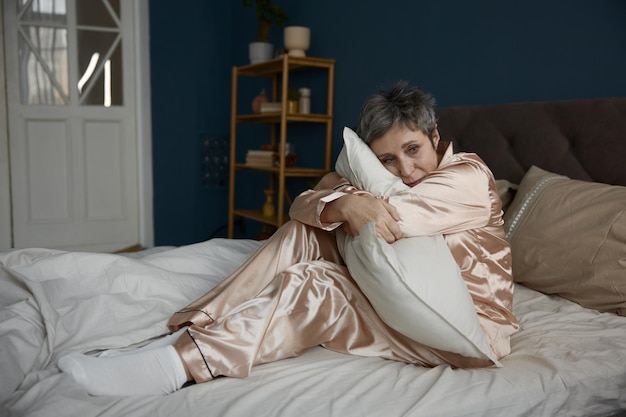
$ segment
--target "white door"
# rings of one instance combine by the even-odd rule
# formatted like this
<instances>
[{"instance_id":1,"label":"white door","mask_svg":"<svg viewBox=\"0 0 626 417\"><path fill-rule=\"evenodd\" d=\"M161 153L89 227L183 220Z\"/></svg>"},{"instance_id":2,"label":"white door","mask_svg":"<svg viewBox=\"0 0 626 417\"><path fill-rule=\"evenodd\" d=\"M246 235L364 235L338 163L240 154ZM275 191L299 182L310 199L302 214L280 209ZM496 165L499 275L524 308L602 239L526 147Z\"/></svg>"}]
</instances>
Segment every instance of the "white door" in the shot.
<instances>
[{"instance_id":1,"label":"white door","mask_svg":"<svg viewBox=\"0 0 626 417\"><path fill-rule=\"evenodd\" d=\"M140 171L138 145L137 97L135 47L135 2L122 0L3 0L10 160L13 247L46 247L72 250L113 251L140 244L140 182Z\"/></svg>"}]
</instances>

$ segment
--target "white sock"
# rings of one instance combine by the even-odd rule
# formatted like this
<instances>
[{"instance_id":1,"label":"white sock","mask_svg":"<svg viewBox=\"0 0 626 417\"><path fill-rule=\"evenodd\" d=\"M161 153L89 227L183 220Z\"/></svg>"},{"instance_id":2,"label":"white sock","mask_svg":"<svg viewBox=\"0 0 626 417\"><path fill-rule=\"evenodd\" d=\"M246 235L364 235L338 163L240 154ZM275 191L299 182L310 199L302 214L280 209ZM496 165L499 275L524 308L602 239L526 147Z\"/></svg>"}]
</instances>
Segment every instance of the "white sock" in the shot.
<instances>
[{"instance_id":1,"label":"white sock","mask_svg":"<svg viewBox=\"0 0 626 417\"><path fill-rule=\"evenodd\" d=\"M182 333L186 331L188 327L184 327L171 334L158 338L147 344L139 348L131 350L106 350L99 354L98 357L110 357L129 354L133 354L139 352L164 346L173 345Z\"/></svg>"},{"instance_id":2,"label":"white sock","mask_svg":"<svg viewBox=\"0 0 626 417\"><path fill-rule=\"evenodd\" d=\"M187 379L182 361L173 346L169 345L163 347L145 350L140 352L101 358L89 356L76 352L61 357L58 362L59 368L64 372L69 374L92 395L98 396L111 395L121 396L154 395L169 394L181 388Z\"/></svg>"}]
</instances>

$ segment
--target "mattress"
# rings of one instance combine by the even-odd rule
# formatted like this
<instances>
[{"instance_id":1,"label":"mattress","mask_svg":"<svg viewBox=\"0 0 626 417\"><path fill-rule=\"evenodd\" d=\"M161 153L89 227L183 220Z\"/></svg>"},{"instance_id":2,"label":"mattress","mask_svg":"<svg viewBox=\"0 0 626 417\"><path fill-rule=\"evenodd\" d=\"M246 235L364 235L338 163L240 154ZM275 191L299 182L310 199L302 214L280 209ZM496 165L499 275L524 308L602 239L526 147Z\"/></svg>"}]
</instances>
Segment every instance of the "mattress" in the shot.
<instances>
[{"instance_id":1,"label":"mattress","mask_svg":"<svg viewBox=\"0 0 626 417\"><path fill-rule=\"evenodd\" d=\"M548 296L516 284L513 309L522 327L512 338L512 353L501 361L503 368L456 369L446 366L423 368L381 359L352 356L314 348L297 357L255 367L246 379L224 378L189 386L167 396L135 397L91 397L67 375L59 372L56 363L60 356L74 350L96 355L107 349L130 350L166 333L165 324L171 313L191 302L226 277L258 247L259 241L214 239L197 244L128 256L106 254L74 253L41 249L14 250L0 254L0 375L1 416L209 416L432 416L608 416L626 408L626 317L591 310L557 296Z\"/></svg>"}]
</instances>

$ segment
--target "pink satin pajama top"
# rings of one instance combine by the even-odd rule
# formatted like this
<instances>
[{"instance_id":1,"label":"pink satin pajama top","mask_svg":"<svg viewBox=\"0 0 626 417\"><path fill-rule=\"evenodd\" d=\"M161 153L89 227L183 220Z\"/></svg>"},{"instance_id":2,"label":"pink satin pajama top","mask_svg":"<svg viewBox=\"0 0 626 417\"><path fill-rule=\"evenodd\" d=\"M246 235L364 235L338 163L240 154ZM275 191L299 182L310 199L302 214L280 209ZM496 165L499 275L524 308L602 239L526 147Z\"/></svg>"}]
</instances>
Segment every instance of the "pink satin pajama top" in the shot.
<instances>
[{"instance_id":1,"label":"pink satin pajama top","mask_svg":"<svg viewBox=\"0 0 626 417\"><path fill-rule=\"evenodd\" d=\"M397 208L401 218L400 225L405 237L416 236L443 235L459 267L474 303L480 323L496 356L502 357L510 353L510 336L519 328L518 323L512 312L513 281L511 252L503 230L502 206L493 175L487 166L475 153L453 153L452 144L441 142L439 149L443 154L439 166L418 184L410 189L388 197L388 201ZM315 189L304 192L295 199L290 211L290 217L306 224L332 231L342 223L321 223L320 215L326 204L348 193L362 192L353 187L336 173L330 173L323 178Z\"/></svg>"}]
</instances>

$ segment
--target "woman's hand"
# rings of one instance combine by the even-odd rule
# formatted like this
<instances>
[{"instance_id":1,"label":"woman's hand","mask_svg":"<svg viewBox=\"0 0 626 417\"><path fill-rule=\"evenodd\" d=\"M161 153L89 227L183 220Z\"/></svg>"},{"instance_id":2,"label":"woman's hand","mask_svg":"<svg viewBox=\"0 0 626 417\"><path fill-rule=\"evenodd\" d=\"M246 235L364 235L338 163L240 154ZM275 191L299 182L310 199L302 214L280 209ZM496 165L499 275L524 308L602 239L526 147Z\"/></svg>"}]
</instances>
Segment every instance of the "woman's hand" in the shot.
<instances>
[{"instance_id":1,"label":"woman's hand","mask_svg":"<svg viewBox=\"0 0 626 417\"><path fill-rule=\"evenodd\" d=\"M368 194L348 194L327 204L322 213L322 219L326 222L334 222L341 221L345 222L343 229L349 234L353 236L358 235L362 227L369 223L374 222L375 224L377 235L389 243L393 243L402 237L402 232L397 222L401 220L395 207L386 201L372 196Z\"/></svg>"}]
</instances>

